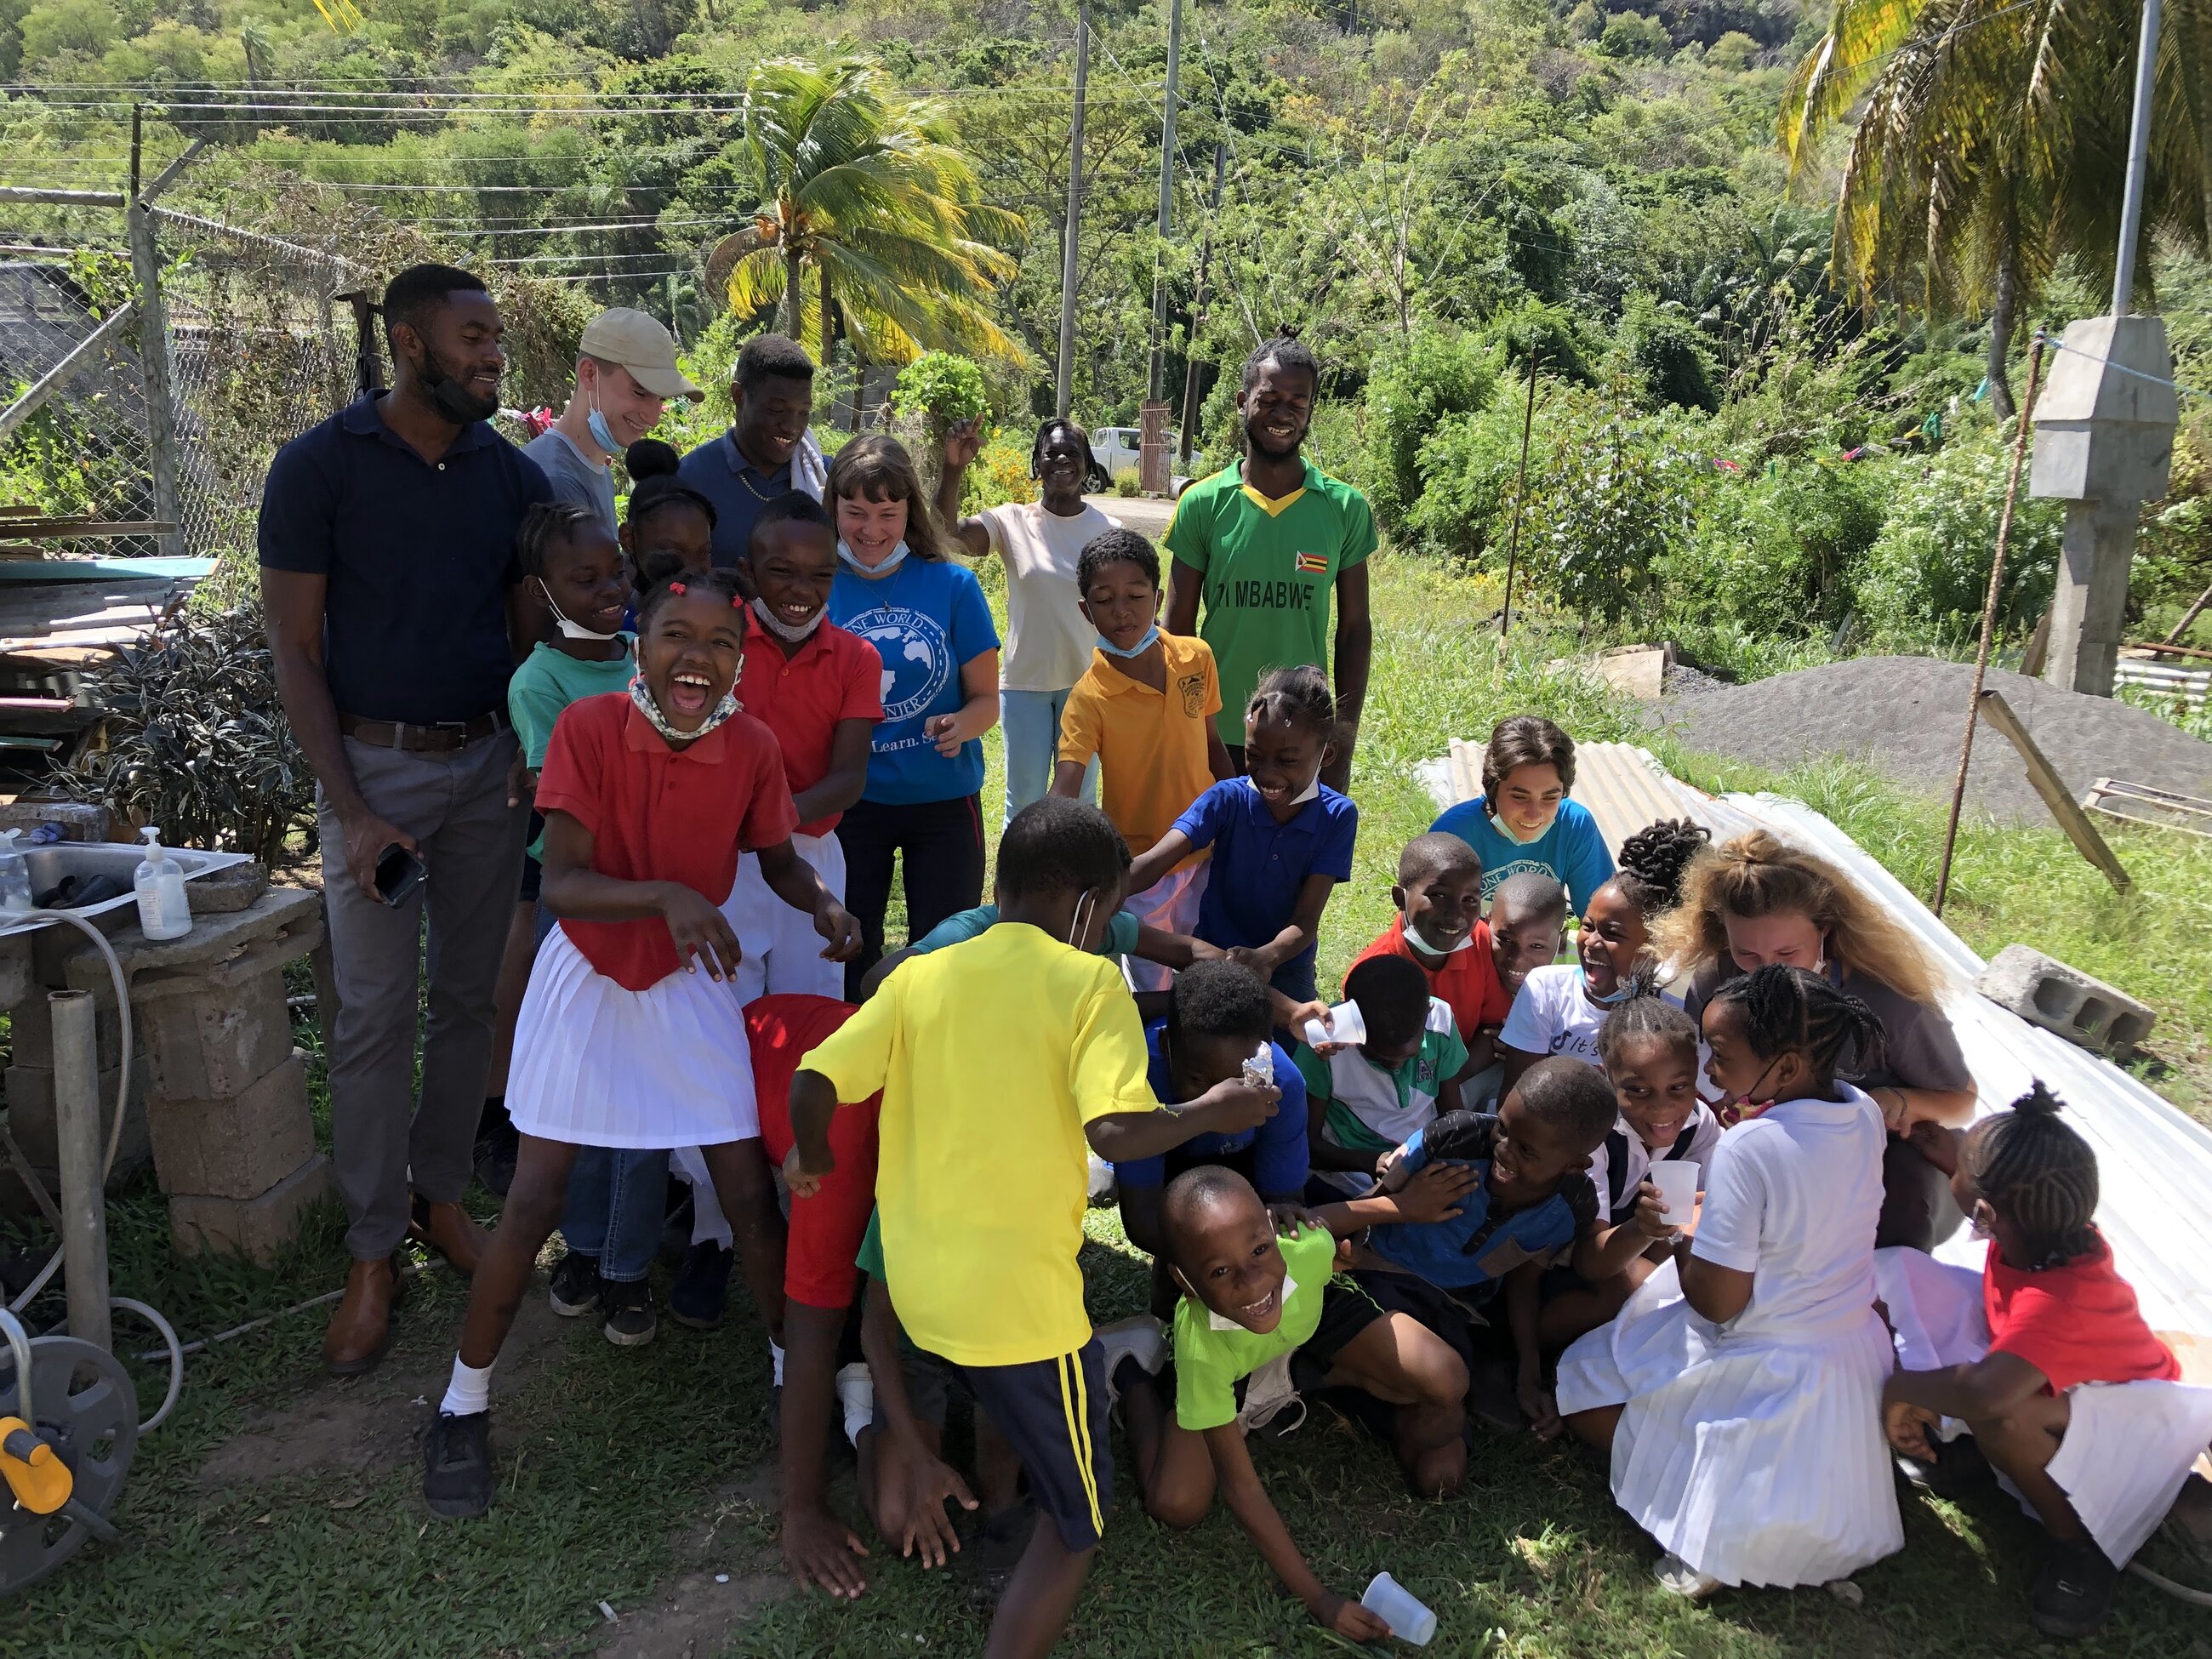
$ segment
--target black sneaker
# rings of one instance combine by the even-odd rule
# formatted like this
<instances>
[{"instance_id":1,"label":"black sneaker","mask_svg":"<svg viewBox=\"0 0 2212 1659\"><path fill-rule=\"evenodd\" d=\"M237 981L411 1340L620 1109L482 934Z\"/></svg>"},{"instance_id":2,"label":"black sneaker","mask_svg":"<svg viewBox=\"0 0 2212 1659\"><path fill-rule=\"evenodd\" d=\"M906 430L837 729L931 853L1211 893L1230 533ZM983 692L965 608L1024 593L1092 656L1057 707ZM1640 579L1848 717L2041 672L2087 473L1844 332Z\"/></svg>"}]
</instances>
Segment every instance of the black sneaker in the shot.
<instances>
[{"instance_id":1,"label":"black sneaker","mask_svg":"<svg viewBox=\"0 0 2212 1659\"><path fill-rule=\"evenodd\" d=\"M602 1330L608 1341L620 1346L637 1346L650 1343L656 1331L656 1322L649 1282L642 1280L627 1283L601 1283L601 1299L605 1316Z\"/></svg>"},{"instance_id":2,"label":"black sneaker","mask_svg":"<svg viewBox=\"0 0 2212 1659\"><path fill-rule=\"evenodd\" d=\"M1931 1459L1922 1459L1899 1455L1895 1460L1899 1469L1912 1485L1940 1498L1954 1501L1995 1486L1995 1474L1970 1435L1947 1443L1930 1440Z\"/></svg>"},{"instance_id":3,"label":"black sneaker","mask_svg":"<svg viewBox=\"0 0 2212 1659\"><path fill-rule=\"evenodd\" d=\"M553 1268L549 1285L549 1300L553 1311L562 1318L578 1318L595 1312L601 1304L602 1289L596 1257L571 1250Z\"/></svg>"},{"instance_id":4,"label":"black sneaker","mask_svg":"<svg viewBox=\"0 0 2212 1659\"><path fill-rule=\"evenodd\" d=\"M2120 1574L2091 1540L2084 1538L2055 1543L2034 1583L2030 1609L2031 1622L2045 1635L2063 1639L2079 1638L2097 1632L2108 1617Z\"/></svg>"},{"instance_id":5,"label":"black sneaker","mask_svg":"<svg viewBox=\"0 0 2212 1659\"><path fill-rule=\"evenodd\" d=\"M671 1316L680 1324L696 1330L717 1329L723 1319L729 1278L733 1267L733 1251L704 1241L690 1246L674 1279L669 1300Z\"/></svg>"},{"instance_id":6,"label":"black sneaker","mask_svg":"<svg viewBox=\"0 0 2212 1659\"><path fill-rule=\"evenodd\" d=\"M510 1191L518 1161L520 1136L502 1102L487 1101L474 1145L473 1164L477 1178L488 1190L502 1198Z\"/></svg>"},{"instance_id":7,"label":"black sneaker","mask_svg":"<svg viewBox=\"0 0 2212 1659\"><path fill-rule=\"evenodd\" d=\"M489 1510L496 1480L489 1443L489 1412L481 1412L462 1416L437 1413L426 1437L423 1495L432 1514L448 1518L481 1518Z\"/></svg>"}]
</instances>

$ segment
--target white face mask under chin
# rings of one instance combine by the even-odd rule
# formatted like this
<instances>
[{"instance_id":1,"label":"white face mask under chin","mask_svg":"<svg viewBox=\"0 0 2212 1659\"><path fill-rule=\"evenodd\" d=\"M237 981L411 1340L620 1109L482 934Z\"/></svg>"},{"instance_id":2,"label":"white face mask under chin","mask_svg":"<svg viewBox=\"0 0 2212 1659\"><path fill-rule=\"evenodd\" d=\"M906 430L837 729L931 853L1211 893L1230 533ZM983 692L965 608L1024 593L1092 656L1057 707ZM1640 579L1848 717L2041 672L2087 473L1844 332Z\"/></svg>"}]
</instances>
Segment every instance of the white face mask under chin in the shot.
<instances>
[{"instance_id":1,"label":"white face mask under chin","mask_svg":"<svg viewBox=\"0 0 2212 1659\"><path fill-rule=\"evenodd\" d=\"M817 631L826 617L826 610L818 611L804 624L794 626L775 616L763 599L756 598L750 601L750 608L757 617L774 635L787 642L798 643L807 640Z\"/></svg>"},{"instance_id":2,"label":"white face mask under chin","mask_svg":"<svg viewBox=\"0 0 2212 1659\"><path fill-rule=\"evenodd\" d=\"M1302 805L1317 798L1321 786L1318 770L1303 792L1294 797L1290 804L1293 805Z\"/></svg>"},{"instance_id":3,"label":"white face mask under chin","mask_svg":"<svg viewBox=\"0 0 2212 1659\"><path fill-rule=\"evenodd\" d=\"M1474 944L1471 930L1456 943L1448 946L1434 943L1414 925L1409 921L1403 927L1403 933L1407 942L1421 951L1432 956L1448 956L1468 950Z\"/></svg>"},{"instance_id":4,"label":"white face mask under chin","mask_svg":"<svg viewBox=\"0 0 2212 1659\"><path fill-rule=\"evenodd\" d=\"M621 629L605 633L599 633L586 629L568 618L554 602L549 590L544 589L541 582L541 591L544 592L547 605L556 618L559 631L563 638L605 643L621 637Z\"/></svg>"}]
</instances>

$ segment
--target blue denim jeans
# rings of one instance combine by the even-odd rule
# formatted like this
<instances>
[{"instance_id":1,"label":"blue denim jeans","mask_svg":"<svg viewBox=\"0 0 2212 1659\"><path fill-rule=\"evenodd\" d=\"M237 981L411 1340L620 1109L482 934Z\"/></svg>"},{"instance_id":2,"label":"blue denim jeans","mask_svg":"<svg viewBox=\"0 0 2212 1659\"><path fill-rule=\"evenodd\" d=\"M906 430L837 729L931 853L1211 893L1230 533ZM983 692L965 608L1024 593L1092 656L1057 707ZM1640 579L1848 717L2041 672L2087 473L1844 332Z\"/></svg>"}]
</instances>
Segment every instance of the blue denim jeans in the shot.
<instances>
[{"instance_id":1,"label":"blue denim jeans","mask_svg":"<svg viewBox=\"0 0 2212 1659\"><path fill-rule=\"evenodd\" d=\"M1057 763L1060 719L1069 691L1024 691L1002 688L1000 696L1006 763L1005 816L1007 822L1023 807L1049 792ZM1096 804L1098 767L1095 755L1086 770L1081 798ZM1147 849L1132 848L1133 855Z\"/></svg>"},{"instance_id":2,"label":"blue denim jeans","mask_svg":"<svg viewBox=\"0 0 2212 1659\"><path fill-rule=\"evenodd\" d=\"M634 1283L646 1279L657 1251L665 1221L669 1164L668 1152L580 1148L570 1173L561 1230L569 1249L597 1257L601 1276L612 1283Z\"/></svg>"}]
</instances>

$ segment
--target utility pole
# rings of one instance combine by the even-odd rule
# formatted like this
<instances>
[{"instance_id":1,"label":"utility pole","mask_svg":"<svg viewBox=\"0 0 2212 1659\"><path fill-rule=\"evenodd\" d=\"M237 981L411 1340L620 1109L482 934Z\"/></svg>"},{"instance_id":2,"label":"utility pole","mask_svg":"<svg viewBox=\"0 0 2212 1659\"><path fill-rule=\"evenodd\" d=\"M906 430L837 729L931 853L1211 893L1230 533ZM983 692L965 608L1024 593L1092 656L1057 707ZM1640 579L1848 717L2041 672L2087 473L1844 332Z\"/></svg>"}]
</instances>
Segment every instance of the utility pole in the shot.
<instances>
[{"instance_id":1,"label":"utility pole","mask_svg":"<svg viewBox=\"0 0 2212 1659\"><path fill-rule=\"evenodd\" d=\"M1077 53L1070 144L1070 166L1062 264L1062 290L1055 386L1055 411L1063 419L1071 414L1073 368L1080 214L1084 188L1084 133L1090 40L1086 6L1079 4Z\"/></svg>"},{"instance_id":2,"label":"utility pole","mask_svg":"<svg viewBox=\"0 0 2212 1659\"><path fill-rule=\"evenodd\" d=\"M2141 222L2154 92L2154 68L2161 23L2161 0L2143 0L2119 243L2117 255L2112 315L2117 319L2129 315Z\"/></svg>"},{"instance_id":3,"label":"utility pole","mask_svg":"<svg viewBox=\"0 0 2212 1659\"><path fill-rule=\"evenodd\" d=\"M1190 328L1176 466L1188 472L1193 452L1197 412L1198 362L1194 345L1206 318L1212 238L1221 201L1226 146L1218 140L1214 149L1214 174L1207 221L1204 234Z\"/></svg>"},{"instance_id":4,"label":"utility pole","mask_svg":"<svg viewBox=\"0 0 2212 1659\"><path fill-rule=\"evenodd\" d=\"M1152 495L1164 493L1168 485L1164 433L1167 404L1164 400L1165 249L1172 228L1176 118L1178 98L1182 0L1170 0L1170 34L1164 103L1155 274L1147 398L1140 411L1141 488Z\"/></svg>"}]
</instances>

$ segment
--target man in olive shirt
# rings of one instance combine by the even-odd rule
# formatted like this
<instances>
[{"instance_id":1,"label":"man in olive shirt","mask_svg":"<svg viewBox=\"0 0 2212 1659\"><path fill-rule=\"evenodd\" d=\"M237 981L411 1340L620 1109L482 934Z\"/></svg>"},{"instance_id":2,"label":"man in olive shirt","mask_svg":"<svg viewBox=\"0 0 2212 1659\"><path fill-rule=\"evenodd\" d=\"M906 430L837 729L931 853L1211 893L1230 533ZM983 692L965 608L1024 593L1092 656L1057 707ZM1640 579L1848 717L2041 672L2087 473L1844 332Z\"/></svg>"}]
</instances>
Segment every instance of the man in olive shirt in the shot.
<instances>
[{"instance_id":1,"label":"man in olive shirt","mask_svg":"<svg viewBox=\"0 0 2212 1659\"><path fill-rule=\"evenodd\" d=\"M1260 678L1273 666L1329 665L1331 598L1335 604L1334 680L1340 727L1335 755L1321 780L1340 792L1348 789L1352 756L1369 678L1371 647L1367 558L1377 544L1371 512L1359 491L1323 472L1302 453L1317 390L1318 366L1310 349L1289 334L1261 344L1245 362L1237 405L1247 446L1244 460L1185 489L1164 541L1174 561L1165 628L1173 634L1201 636L1212 649L1218 667L1222 702L1217 726L1233 761L1243 769L1245 707Z\"/></svg>"}]
</instances>

